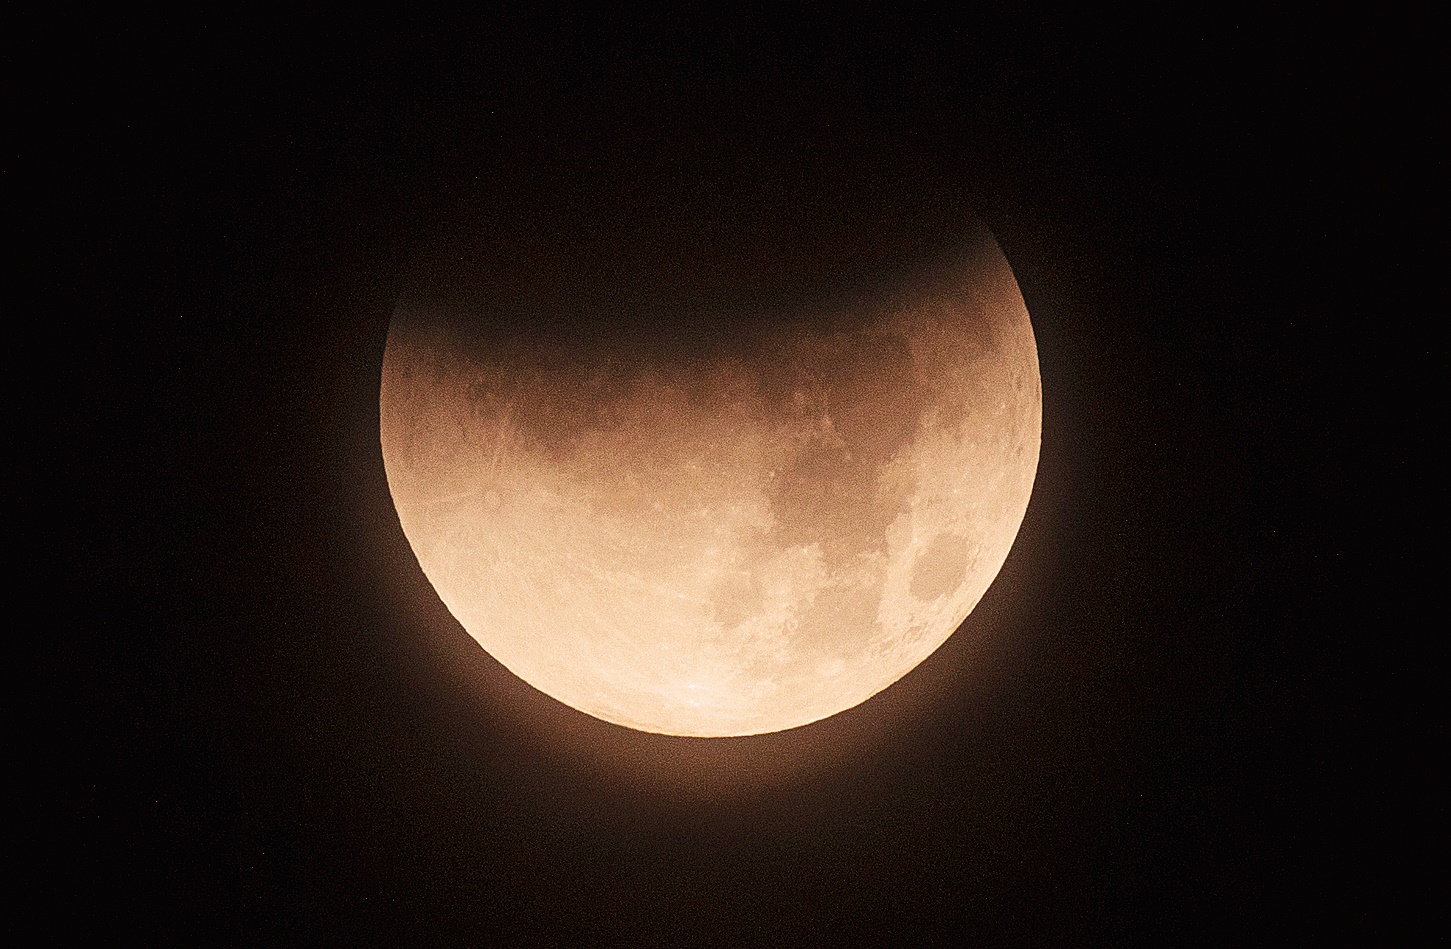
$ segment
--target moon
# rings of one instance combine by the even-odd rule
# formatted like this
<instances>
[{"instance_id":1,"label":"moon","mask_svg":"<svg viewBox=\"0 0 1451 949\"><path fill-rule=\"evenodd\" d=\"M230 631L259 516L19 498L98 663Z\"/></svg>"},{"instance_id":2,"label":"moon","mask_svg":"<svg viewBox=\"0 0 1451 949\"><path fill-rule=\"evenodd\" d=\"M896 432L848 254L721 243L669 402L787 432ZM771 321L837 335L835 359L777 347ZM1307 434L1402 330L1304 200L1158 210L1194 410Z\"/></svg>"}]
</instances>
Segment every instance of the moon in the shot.
<instances>
[{"instance_id":1,"label":"moon","mask_svg":"<svg viewBox=\"0 0 1451 949\"><path fill-rule=\"evenodd\" d=\"M401 525L425 575L452 614L489 654L530 685L582 712L635 730L685 736L743 736L799 727L856 706L907 674L957 630L999 573L1024 518L1039 461L1042 398L1035 337L1012 270L993 237L978 227L949 258L876 295L839 304L834 318L782 318L728 346L674 356L649 348L576 346L567 353L469 333L470 310L403 301L394 312L384 355L380 396L381 444L388 483Z\"/></svg>"}]
</instances>

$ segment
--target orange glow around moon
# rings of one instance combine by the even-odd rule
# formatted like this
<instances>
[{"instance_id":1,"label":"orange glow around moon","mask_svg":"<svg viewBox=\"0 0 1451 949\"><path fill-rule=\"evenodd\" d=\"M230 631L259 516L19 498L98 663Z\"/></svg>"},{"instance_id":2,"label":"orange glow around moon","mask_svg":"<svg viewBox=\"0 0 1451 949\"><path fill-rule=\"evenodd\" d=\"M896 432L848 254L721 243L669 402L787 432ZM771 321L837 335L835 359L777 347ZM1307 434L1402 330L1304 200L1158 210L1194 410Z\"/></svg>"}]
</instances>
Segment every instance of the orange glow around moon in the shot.
<instances>
[{"instance_id":1,"label":"orange glow around moon","mask_svg":"<svg viewBox=\"0 0 1451 949\"><path fill-rule=\"evenodd\" d=\"M466 344L405 303L393 314L381 378L381 439L388 483L402 526L425 574L456 619L493 656L532 686L589 715L639 730L687 736L747 736L805 725L857 705L904 676L946 640L980 600L1008 555L1025 513L1037 468L1041 428L1041 389L1034 335L1020 290L995 240L981 233L949 269L855 315L849 330L779 329L746 351L689 359L526 364L500 350Z\"/></svg>"}]
</instances>

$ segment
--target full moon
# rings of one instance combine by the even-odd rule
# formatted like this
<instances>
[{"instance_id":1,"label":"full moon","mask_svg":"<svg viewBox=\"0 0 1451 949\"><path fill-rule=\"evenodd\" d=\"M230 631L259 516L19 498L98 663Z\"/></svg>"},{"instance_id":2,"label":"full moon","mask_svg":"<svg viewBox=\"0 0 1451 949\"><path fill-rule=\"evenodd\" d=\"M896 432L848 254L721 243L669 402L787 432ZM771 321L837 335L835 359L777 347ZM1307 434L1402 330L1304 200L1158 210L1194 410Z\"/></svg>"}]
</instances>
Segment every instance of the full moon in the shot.
<instances>
[{"instance_id":1,"label":"full moon","mask_svg":"<svg viewBox=\"0 0 1451 949\"><path fill-rule=\"evenodd\" d=\"M999 573L1024 518L1039 461L1042 398L1035 339L1020 288L994 238L979 228L955 252L875 295L835 303L835 314L785 313L729 344L672 354L648 347L578 345L563 353L470 332L468 306L445 309L404 299L393 314L381 371L381 444L392 500L422 570L452 614L489 654L530 685L582 712L636 730L686 736L742 736L803 726L864 702L911 671L956 631Z\"/></svg>"}]
</instances>

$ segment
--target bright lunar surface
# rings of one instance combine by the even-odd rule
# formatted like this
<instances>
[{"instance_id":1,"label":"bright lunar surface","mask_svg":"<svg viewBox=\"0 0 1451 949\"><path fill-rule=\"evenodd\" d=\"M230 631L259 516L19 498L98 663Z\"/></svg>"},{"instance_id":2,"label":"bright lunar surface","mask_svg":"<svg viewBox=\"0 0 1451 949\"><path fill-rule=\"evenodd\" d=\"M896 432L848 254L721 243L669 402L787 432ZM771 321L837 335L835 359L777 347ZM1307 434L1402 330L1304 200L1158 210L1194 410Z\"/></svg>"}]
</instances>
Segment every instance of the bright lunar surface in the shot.
<instances>
[{"instance_id":1,"label":"bright lunar surface","mask_svg":"<svg viewBox=\"0 0 1451 949\"><path fill-rule=\"evenodd\" d=\"M949 264L860 306L847 322L779 322L746 345L682 359L579 355L553 360L506 345L479 345L421 306L401 303L393 317L381 376L381 440L389 487L405 533L427 577L457 620L491 655L534 687L589 715L643 731L692 736L746 736L804 725L857 705L905 675L946 640L979 601L1005 561L1026 511L1039 458L1041 389L1034 335L1019 287L994 239L980 231Z\"/></svg>"}]
</instances>

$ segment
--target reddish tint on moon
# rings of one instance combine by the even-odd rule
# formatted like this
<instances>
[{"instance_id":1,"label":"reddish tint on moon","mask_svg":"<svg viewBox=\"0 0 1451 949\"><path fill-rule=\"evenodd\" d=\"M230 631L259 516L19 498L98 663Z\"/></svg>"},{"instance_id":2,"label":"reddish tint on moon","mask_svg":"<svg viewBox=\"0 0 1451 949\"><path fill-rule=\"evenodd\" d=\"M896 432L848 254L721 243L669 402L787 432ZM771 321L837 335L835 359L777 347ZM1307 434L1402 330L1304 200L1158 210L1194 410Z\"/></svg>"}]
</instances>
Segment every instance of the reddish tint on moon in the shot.
<instances>
[{"instance_id":1,"label":"reddish tint on moon","mask_svg":"<svg viewBox=\"0 0 1451 949\"><path fill-rule=\"evenodd\" d=\"M532 686L586 714L642 731L689 736L740 736L800 727L859 704L907 674L956 631L1000 571L1026 512L1039 458L1042 401L1036 346L1026 307L1011 269L992 237L979 231L950 264L860 305L849 321L784 323L739 347L682 358L620 358L617 351L562 360L521 358L517 348L478 346L418 306L402 303L393 316L381 377L381 440L388 482L400 521L424 573L450 611L487 652Z\"/></svg>"}]
</instances>

